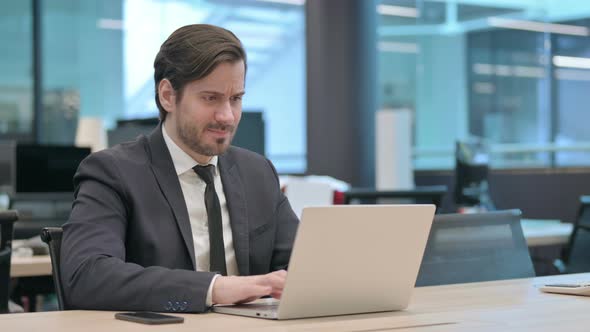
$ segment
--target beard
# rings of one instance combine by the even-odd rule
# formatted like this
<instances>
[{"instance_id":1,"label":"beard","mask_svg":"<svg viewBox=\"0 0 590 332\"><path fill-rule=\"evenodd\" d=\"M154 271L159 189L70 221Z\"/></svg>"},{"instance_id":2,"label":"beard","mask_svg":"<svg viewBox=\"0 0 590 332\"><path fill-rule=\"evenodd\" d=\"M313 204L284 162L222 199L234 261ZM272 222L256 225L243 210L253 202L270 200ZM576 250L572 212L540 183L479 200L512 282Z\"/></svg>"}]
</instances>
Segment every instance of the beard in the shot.
<instances>
[{"instance_id":1,"label":"beard","mask_svg":"<svg viewBox=\"0 0 590 332\"><path fill-rule=\"evenodd\" d=\"M230 144L235 134L235 125L213 124L208 124L204 126L197 124L193 125L190 121L184 121L179 117L176 124L180 140L195 153L207 156L214 156L219 155L226 151ZM202 137L207 129L223 130L229 132L229 136L226 138L218 138L212 143L205 142Z\"/></svg>"}]
</instances>

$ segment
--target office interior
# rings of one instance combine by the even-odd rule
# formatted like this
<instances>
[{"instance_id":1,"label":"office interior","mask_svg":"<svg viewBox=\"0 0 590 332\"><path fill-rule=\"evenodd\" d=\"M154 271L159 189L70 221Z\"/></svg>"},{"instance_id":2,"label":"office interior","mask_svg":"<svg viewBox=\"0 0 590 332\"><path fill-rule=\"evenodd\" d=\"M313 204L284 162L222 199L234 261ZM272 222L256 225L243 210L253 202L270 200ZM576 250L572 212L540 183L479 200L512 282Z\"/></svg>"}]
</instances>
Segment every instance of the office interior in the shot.
<instances>
[{"instance_id":1,"label":"office interior","mask_svg":"<svg viewBox=\"0 0 590 332\"><path fill-rule=\"evenodd\" d=\"M329 204L436 203L437 215L521 210L518 216L524 222L519 236L549 232L529 241L528 251L535 270L527 277L590 272L590 240L585 223L590 211L590 148L589 113L586 100L590 86L590 2L575 0L125 0L30 0L0 2L0 210L19 210L19 220L14 223L12 257L48 257L48 249L38 236L44 227L58 227L67 221L73 198L72 177L79 163L89 154L150 132L158 124L158 111L154 102L153 61L161 43L176 29L186 24L209 23L232 30L243 43L248 57L244 114L234 143L267 156L284 179L309 182L310 188L319 177L330 189ZM37 267L50 272L2 278L14 310L29 311L59 310L49 258ZM510 279L499 271L497 279ZM284 188L289 197L289 181Z\"/></svg>"}]
</instances>

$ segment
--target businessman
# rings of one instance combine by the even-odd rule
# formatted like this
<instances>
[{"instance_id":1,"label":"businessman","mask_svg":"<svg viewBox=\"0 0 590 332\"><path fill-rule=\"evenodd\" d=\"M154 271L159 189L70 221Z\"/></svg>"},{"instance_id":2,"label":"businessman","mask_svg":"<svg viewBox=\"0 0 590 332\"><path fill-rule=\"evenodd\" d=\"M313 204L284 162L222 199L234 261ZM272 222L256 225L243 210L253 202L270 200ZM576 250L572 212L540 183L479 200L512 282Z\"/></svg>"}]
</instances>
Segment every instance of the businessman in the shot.
<instances>
[{"instance_id":1,"label":"businessman","mask_svg":"<svg viewBox=\"0 0 590 332\"><path fill-rule=\"evenodd\" d=\"M82 162L74 178L75 199L69 221L65 224L61 252L61 271L66 305L73 309L130 310L184 312L204 312L213 304L228 304L248 301L264 296L280 297L285 283L286 271L298 222L286 197L281 193L276 172L270 161L259 155L230 145L240 120L243 96L245 92L246 55L240 41L231 31L209 25L189 25L176 30L162 45L154 63L155 100L160 113L160 123L151 134L91 155Z\"/></svg>"}]
</instances>

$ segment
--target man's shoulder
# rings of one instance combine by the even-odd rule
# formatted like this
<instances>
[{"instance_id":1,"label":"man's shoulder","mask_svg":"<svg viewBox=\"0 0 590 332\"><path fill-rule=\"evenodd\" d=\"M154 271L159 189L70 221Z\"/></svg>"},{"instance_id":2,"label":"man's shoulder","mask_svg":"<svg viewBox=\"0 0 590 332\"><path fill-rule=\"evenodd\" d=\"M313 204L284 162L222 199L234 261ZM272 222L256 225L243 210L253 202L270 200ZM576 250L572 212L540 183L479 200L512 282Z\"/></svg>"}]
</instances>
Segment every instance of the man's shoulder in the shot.
<instances>
[{"instance_id":1,"label":"man's shoulder","mask_svg":"<svg viewBox=\"0 0 590 332\"><path fill-rule=\"evenodd\" d=\"M147 138L141 134L136 140L118 144L114 146L94 153L87 157L87 161L93 161L111 163L115 163L119 165L145 165L148 160L147 145Z\"/></svg>"}]
</instances>

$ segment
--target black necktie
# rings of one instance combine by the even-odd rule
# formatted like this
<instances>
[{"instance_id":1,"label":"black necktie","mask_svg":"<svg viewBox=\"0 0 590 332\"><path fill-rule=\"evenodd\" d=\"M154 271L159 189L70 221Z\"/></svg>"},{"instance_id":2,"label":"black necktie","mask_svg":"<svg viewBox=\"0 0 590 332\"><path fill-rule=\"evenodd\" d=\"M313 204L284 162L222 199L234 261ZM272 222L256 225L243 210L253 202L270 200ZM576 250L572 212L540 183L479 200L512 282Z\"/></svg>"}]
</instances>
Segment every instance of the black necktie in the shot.
<instances>
[{"instance_id":1,"label":"black necktie","mask_svg":"<svg viewBox=\"0 0 590 332\"><path fill-rule=\"evenodd\" d=\"M214 185L214 176L215 166L211 165L204 166L198 165L193 168L193 169L206 184L205 197L205 203L208 219L208 225L210 249L210 271L219 273L225 276L227 275L223 235L222 219L220 203Z\"/></svg>"}]
</instances>

